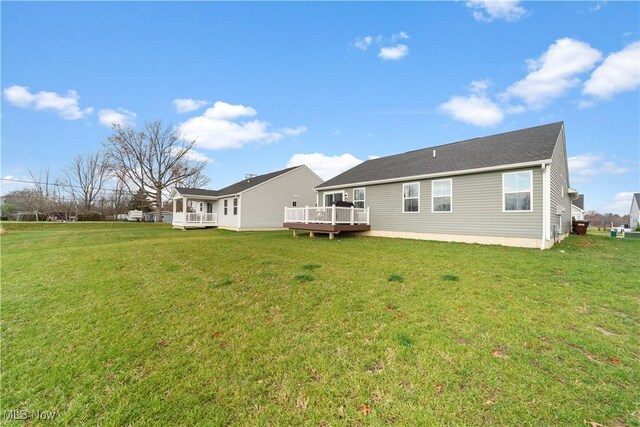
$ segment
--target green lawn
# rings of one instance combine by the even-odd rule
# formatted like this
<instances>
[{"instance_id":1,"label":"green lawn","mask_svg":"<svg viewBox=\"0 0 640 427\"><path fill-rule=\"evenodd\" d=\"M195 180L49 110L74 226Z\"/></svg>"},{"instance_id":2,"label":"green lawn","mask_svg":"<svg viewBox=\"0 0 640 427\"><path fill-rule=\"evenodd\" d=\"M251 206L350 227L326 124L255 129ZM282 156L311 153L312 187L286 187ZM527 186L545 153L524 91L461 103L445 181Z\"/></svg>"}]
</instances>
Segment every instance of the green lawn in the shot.
<instances>
[{"instance_id":1,"label":"green lawn","mask_svg":"<svg viewBox=\"0 0 640 427\"><path fill-rule=\"evenodd\" d=\"M171 425L175 424L412 425L454 424L491 425L584 425L584 421L610 425L640 425L640 293L639 272L640 240L613 239L604 235L572 236L548 251L487 246L377 238L293 238L289 232L238 233L219 230L176 231L162 225L130 224L6 224L2 241L2 385L2 418L8 410L55 411L57 423L103 425Z\"/></svg>"}]
</instances>

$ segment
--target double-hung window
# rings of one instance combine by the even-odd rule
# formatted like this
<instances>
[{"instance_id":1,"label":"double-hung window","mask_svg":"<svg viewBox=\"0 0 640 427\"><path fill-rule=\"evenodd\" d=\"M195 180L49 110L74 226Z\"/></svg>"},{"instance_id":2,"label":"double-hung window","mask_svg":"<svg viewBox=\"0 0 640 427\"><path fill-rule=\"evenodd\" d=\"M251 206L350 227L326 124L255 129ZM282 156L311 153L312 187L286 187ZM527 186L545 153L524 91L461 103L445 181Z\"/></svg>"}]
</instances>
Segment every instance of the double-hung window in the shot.
<instances>
[{"instance_id":1,"label":"double-hung window","mask_svg":"<svg viewBox=\"0 0 640 427\"><path fill-rule=\"evenodd\" d=\"M519 172L503 173L503 211L532 211L532 171L523 171Z\"/></svg>"},{"instance_id":2,"label":"double-hung window","mask_svg":"<svg viewBox=\"0 0 640 427\"><path fill-rule=\"evenodd\" d=\"M365 189L363 188L357 188L353 190L353 203L356 208L364 208L365 206Z\"/></svg>"},{"instance_id":3,"label":"double-hung window","mask_svg":"<svg viewBox=\"0 0 640 427\"><path fill-rule=\"evenodd\" d=\"M420 183L416 182L417 183L407 183L403 184L403 213L415 212L419 212L420 198Z\"/></svg>"},{"instance_id":4,"label":"double-hung window","mask_svg":"<svg viewBox=\"0 0 640 427\"><path fill-rule=\"evenodd\" d=\"M432 181L432 212L452 212L452 179L446 179L442 180L436 180Z\"/></svg>"},{"instance_id":5,"label":"double-hung window","mask_svg":"<svg viewBox=\"0 0 640 427\"><path fill-rule=\"evenodd\" d=\"M227 215L228 213L228 201L226 198L223 202L223 215Z\"/></svg>"},{"instance_id":6,"label":"double-hung window","mask_svg":"<svg viewBox=\"0 0 640 427\"><path fill-rule=\"evenodd\" d=\"M237 215L238 209L238 198L234 198L233 201L233 215Z\"/></svg>"}]
</instances>

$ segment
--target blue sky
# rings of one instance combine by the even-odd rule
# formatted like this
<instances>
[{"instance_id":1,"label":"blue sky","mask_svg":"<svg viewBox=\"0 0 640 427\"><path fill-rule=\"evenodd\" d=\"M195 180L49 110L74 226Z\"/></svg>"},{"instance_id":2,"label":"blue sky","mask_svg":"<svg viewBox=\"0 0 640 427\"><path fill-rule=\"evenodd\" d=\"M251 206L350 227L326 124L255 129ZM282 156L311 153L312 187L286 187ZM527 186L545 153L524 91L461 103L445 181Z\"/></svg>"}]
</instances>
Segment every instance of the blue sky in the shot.
<instances>
[{"instance_id":1,"label":"blue sky","mask_svg":"<svg viewBox=\"0 0 640 427\"><path fill-rule=\"evenodd\" d=\"M197 157L211 159L206 170L212 188L219 188L243 178L245 173L265 173L304 161L326 179L365 159L562 120L565 124L572 186L585 194L587 209L628 213L631 192L639 191L640 131L640 4L636 2L458 2L426 3L206 3L134 2L2 3L2 177L27 178L29 170L49 169L56 177L76 154L96 151L111 132L107 124L115 120L139 126L146 121L159 119L180 127L185 135L198 140ZM17 185L2 181L3 193Z\"/></svg>"}]
</instances>

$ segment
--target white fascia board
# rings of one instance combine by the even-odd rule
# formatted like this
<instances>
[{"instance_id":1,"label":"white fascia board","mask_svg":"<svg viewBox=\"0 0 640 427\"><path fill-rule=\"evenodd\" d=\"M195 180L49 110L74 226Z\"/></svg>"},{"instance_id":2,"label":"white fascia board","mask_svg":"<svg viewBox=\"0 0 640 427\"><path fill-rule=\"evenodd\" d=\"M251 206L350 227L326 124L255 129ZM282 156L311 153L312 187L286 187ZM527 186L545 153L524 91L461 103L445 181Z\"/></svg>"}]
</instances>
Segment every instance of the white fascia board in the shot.
<instances>
[{"instance_id":1,"label":"white fascia board","mask_svg":"<svg viewBox=\"0 0 640 427\"><path fill-rule=\"evenodd\" d=\"M173 200L185 198L197 199L202 200L217 200L221 197L217 196L212 196L200 195L184 193L181 193L175 190L173 190L170 197Z\"/></svg>"},{"instance_id":2,"label":"white fascia board","mask_svg":"<svg viewBox=\"0 0 640 427\"><path fill-rule=\"evenodd\" d=\"M316 190L329 190L342 188L381 184L397 182L411 181L442 177L455 176L479 173L495 171L507 170L525 168L535 166L539 166L552 163L551 159L517 163L490 167L461 170L430 174L410 176L388 179L376 180L361 182L356 182L330 186L326 187L320 186L316 187Z\"/></svg>"}]
</instances>

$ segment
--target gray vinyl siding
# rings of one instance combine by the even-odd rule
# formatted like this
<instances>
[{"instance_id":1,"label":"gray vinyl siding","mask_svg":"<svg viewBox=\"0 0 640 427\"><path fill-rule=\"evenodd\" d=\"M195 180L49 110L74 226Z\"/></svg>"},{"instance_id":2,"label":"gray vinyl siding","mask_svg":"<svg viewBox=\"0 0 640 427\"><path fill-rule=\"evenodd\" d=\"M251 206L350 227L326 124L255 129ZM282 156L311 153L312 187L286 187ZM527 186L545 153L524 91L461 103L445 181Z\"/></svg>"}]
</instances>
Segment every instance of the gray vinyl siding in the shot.
<instances>
[{"instance_id":1,"label":"gray vinyl siding","mask_svg":"<svg viewBox=\"0 0 640 427\"><path fill-rule=\"evenodd\" d=\"M364 186L366 193L365 206L370 208L370 222L372 230L406 232L532 238L541 238L542 230L542 172L540 167L509 170L504 172L525 171L532 171L533 181L532 212L503 212L502 171L447 177L437 179L452 179L452 213L432 213L432 179L405 182L420 182L420 213L403 213L402 182ZM353 196L353 188L363 188L358 186L345 188L351 201Z\"/></svg>"},{"instance_id":2,"label":"gray vinyl siding","mask_svg":"<svg viewBox=\"0 0 640 427\"><path fill-rule=\"evenodd\" d=\"M571 200L568 194L568 189L569 185L564 131L559 135L552 157L552 162L550 168L550 236L554 237L554 231L561 229L562 234L571 232ZM564 209L561 215L557 215L558 209L558 205Z\"/></svg>"},{"instance_id":3,"label":"gray vinyl siding","mask_svg":"<svg viewBox=\"0 0 640 427\"><path fill-rule=\"evenodd\" d=\"M228 198L220 199L215 202L214 208L214 212L218 212L218 225L223 227L238 228L240 223L241 199L238 200L238 214L233 216L233 196ZM224 200L228 201L227 215L224 215Z\"/></svg>"},{"instance_id":4,"label":"gray vinyl siding","mask_svg":"<svg viewBox=\"0 0 640 427\"><path fill-rule=\"evenodd\" d=\"M242 193L241 203L242 207L240 229L263 228L282 228L284 217L284 207L292 207L292 202L296 201L298 207L315 206L316 202L316 194L313 188L324 182L307 167L301 167L279 176L270 181L250 189Z\"/></svg>"}]
</instances>

